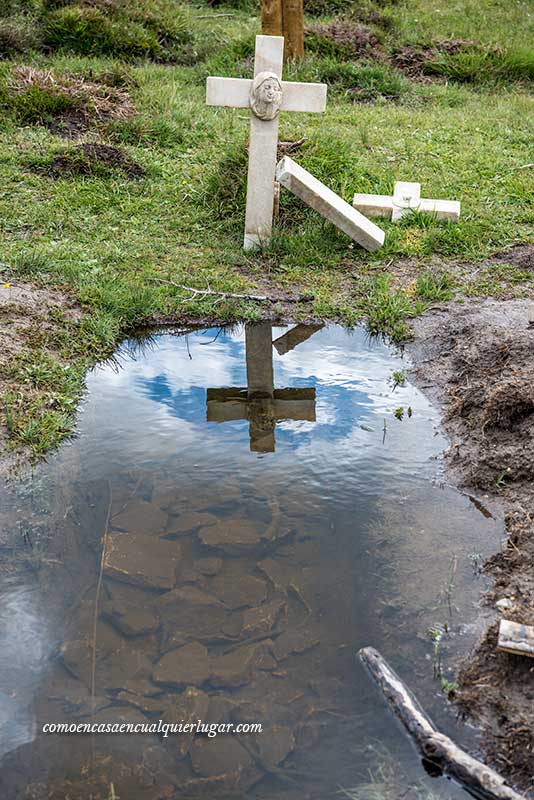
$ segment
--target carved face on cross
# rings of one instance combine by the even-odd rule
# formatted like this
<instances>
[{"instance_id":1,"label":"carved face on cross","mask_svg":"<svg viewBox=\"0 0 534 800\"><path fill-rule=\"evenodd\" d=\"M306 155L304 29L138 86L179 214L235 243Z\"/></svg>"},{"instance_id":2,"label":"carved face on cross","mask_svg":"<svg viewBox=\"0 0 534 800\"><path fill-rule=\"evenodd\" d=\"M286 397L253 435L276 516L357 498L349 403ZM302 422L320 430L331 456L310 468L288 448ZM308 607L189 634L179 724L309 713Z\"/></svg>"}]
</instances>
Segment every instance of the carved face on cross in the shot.
<instances>
[{"instance_id":1,"label":"carved face on cross","mask_svg":"<svg viewBox=\"0 0 534 800\"><path fill-rule=\"evenodd\" d=\"M284 38L273 36L256 36L254 80L211 77L207 79L207 104L238 108L249 108L251 112L247 196L244 247L250 249L267 244L271 238L274 201L276 160L278 140L279 111L324 112L326 105L326 85L282 81Z\"/></svg>"},{"instance_id":2,"label":"carved face on cross","mask_svg":"<svg viewBox=\"0 0 534 800\"><path fill-rule=\"evenodd\" d=\"M250 105L251 109L256 116L263 120L272 120L278 115L282 102L283 92L281 82L276 74L268 71L257 74L253 81L250 93Z\"/></svg>"}]
</instances>

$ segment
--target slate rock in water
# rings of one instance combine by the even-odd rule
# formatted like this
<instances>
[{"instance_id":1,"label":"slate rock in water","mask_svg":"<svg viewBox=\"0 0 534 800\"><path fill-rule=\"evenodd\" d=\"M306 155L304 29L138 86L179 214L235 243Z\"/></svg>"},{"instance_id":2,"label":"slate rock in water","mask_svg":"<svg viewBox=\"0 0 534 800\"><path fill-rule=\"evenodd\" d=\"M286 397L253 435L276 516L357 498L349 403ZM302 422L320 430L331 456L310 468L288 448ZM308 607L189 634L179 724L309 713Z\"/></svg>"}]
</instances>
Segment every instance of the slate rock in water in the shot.
<instances>
[{"instance_id":1,"label":"slate rock in water","mask_svg":"<svg viewBox=\"0 0 534 800\"><path fill-rule=\"evenodd\" d=\"M293 653L300 654L305 652L317 646L320 641L318 636L309 630L286 630L276 640L271 648L274 656L279 661L283 660Z\"/></svg>"},{"instance_id":2,"label":"slate rock in water","mask_svg":"<svg viewBox=\"0 0 534 800\"><path fill-rule=\"evenodd\" d=\"M201 527L209 527L218 523L218 518L212 514L206 512L202 513L196 512L187 512L176 516L170 517L163 535L168 537L175 536L182 536L193 532Z\"/></svg>"},{"instance_id":3,"label":"slate rock in water","mask_svg":"<svg viewBox=\"0 0 534 800\"><path fill-rule=\"evenodd\" d=\"M187 724L195 724L199 720L206 723L210 698L206 693L194 686L188 686L182 694L167 699L167 703L162 717L163 723L174 724L180 723ZM190 750L194 740L194 732L185 733L169 733L167 739L172 749L180 758L184 758Z\"/></svg>"},{"instance_id":4,"label":"slate rock in water","mask_svg":"<svg viewBox=\"0 0 534 800\"><path fill-rule=\"evenodd\" d=\"M282 614L286 609L286 602L284 598L274 598L270 602L247 610L243 614L243 623L242 634L244 638L248 638L270 634Z\"/></svg>"},{"instance_id":5,"label":"slate rock in water","mask_svg":"<svg viewBox=\"0 0 534 800\"><path fill-rule=\"evenodd\" d=\"M235 688L248 683L251 679L259 657L264 649L261 645L252 645L238 648L225 655L212 659L211 666L211 673L210 682L215 687Z\"/></svg>"},{"instance_id":6,"label":"slate rock in water","mask_svg":"<svg viewBox=\"0 0 534 800\"><path fill-rule=\"evenodd\" d=\"M166 512L148 502L136 498L127 504L126 508L112 517L112 527L132 534L151 535L158 535L166 527L168 516Z\"/></svg>"},{"instance_id":7,"label":"slate rock in water","mask_svg":"<svg viewBox=\"0 0 534 800\"><path fill-rule=\"evenodd\" d=\"M292 730L288 727L279 725L270 725L265 729L256 737L255 742L260 758L270 766L276 766L286 759L295 747L295 741Z\"/></svg>"},{"instance_id":8,"label":"slate rock in water","mask_svg":"<svg viewBox=\"0 0 534 800\"><path fill-rule=\"evenodd\" d=\"M103 610L103 616L109 620L125 637L132 637L146 635L155 632L159 628L160 622L159 618L156 613L149 609L137 608L130 608L121 613L116 609L112 607Z\"/></svg>"},{"instance_id":9,"label":"slate rock in water","mask_svg":"<svg viewBox=\"0 0 534 800\"><path fill-rule=\"evenodd\" d=\"M168 542L145 535L124 533L113 533L108 538L104 564L104 574L109 577L148 589L170 589L176 585L176 570L180 563L181 555L180 546L173 542Z\"/></svg>"},{"instance_id":10,"label":"slate rock in water","mask_svg":"<svg viewBox=\"0 0 534 800\"><path fill-rule=\"evenodd\" d=\"M191 761L194 771L200 776L207 779L216 779L215 788L228 791L241 789L245 791L260 779L263 773L258 770L248 752L239 742L237 737L230 735L220 735L212 738L202 737L195 739L190 751Z\"/></svg>"},{"instance_id":11,"label":"slate rock in water","mask_svg":"<svg viewBox=\"0 0 534 800\"><path fill-rule=\"evenodd\" d=\"M241 630L242 618L239 613L231 612L215 597L206 593L194 586L187 585L177 588L165 594L159 599L164 628L163 645L166 650L170 649L173 641L181 639L185 636L209 643L235 641Z\"/></svg>"},{"instance_id":12,"label":"slate rock in water","mask_svg":"<svg viewBox=\"0 0 534 800\"><path fill-rule=\"evenodd\" d=\"M222 567L222 559L214 557L208 557L197 560L194 564L195 569L201 574L209 577L217 575L220 571Z\"/></svg>"},{"instance_id":13,"label":"slate rock in water","mask_svg":"<svg viewBox=\"0 0 534 800\"><path fill-rule=\"evenodd\" d=\"M236 555L254 549L262 540L263 531L247 518L233 517L225 520L221 520L215 525L201 528L198 533L198 537L202 544Z\"/></svg>"},{"instance_id":14,"label":"slate rock in water","mask_svg":"<svg viewBox=\"0 0 534 800\"><path fill-rule=\"evenodd\" d=\"M224 604L232 609L236 609L248 606L256 606L263 602L267 596L267 587L265 581L249 575L222 575L211 581L210 588L214 593Z\"/></svg>"},{"instance_id":15,"label":"slate rock in water","mask_svg":"<svg viewBox=\"0 0 534 800\"><path fill-rule=\"evenodd\" d=\"M197 642L193 642L175 650L170 651L159 660L154 667L153 678L156 683L182 688L189 685L198 687L207 681L210 675L210 668L207 648Z\"/></svg>"}]
</instances>

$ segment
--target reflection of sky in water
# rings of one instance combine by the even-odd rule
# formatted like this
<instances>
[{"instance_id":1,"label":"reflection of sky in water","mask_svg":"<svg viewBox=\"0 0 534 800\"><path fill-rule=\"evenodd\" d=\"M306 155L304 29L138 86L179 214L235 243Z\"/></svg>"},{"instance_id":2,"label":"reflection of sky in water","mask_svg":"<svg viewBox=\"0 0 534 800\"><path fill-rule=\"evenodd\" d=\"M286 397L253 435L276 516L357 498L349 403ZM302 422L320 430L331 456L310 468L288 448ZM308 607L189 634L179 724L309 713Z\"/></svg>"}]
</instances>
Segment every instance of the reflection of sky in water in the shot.
<instances>
[{"instance_id":1,"label":"reflection of sky in water","mask_svg":"<svg viewBox=\"0 0 534 800\"><path fill-rule=\"evenodd\" d=\"M268 455L280 466L287 461L293 463L305 454L308 461L312 449L319 469L333 469L340 458L352 460L381 459L388 472L402 464L401 471L409 474L430 456L439 453L445 444L442 437L433 438L433 425L438 419L423 395L410 386L400 387L392 392L391 373L406 366L400 356L392 356L390 349L376 342L369 343L365 332L360 329L351 332L333 325L320 331L283 356L272 349L276 387L316 387L316 422L285 420L276 424L276 454ZM221 460L231 455L221 447L225 441L232 441L231 459L241 461L264 457L248 452L248 422L243 420L206 425L206 387L246 387L244 328L227 332L214 329L179 337L163 335L157 339L157 346L135 356L135 361L119 372L104 367L105 375L97 372L90 381L99 394L122 392L131 427L134 419L139 419L139 436L153 435L154 448L171 435L179 436L181 450L195 443L201 431L203 444L199 457L212 446L212 457ZM412 419L396 420L392 412L400 406L414 410ZM287 329L273 327L273 340ZM387 426L386 447L382 444L384 418ZM372 431L362 429L361 425L372 426ZM110 408L111 417L116 415L116 409Z\"/></svg>"}]
</instances>

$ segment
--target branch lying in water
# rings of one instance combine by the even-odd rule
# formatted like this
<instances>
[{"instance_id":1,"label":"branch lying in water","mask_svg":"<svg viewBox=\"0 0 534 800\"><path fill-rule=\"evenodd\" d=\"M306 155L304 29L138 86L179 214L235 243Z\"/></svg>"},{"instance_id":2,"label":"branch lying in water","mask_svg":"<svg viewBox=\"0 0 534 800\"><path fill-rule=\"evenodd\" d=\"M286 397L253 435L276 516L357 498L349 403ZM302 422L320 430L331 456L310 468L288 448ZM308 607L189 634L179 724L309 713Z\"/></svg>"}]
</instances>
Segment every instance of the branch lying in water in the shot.
<instances>
[{"instance_id":1,"label":"branch lying in water","mask_svg":"<svg viewBox=\"0 0 534 800\"><path fill-rule=\"evenodd\" d=\"M448 737L438 732L416 699L394 671L375 649L368 647L359 651L359 656L375 681L379 686L392 709L414 740L424 760L462 785L470 795L481 800L524 800L524 798L508 786L500 775L461 749Z\"/></svg>"},{"instance_id":2,"label":"branch lying in water","mask_svg":"<svg viewBox=\"0 0 534 800\"><path fill-rule=\"evenodd\" d=\"M192 298L181 298L184 300L189 300L196 296L212 296L221 299L240 299L261 302L275 302L300 303L309 302L315 298L311 295L300 295L297 297L286 296L281 298L274 298L267 295L261 295L225 292L208 289L199 289L160 278L152 278L154 281L167 284L191 293Z\"/></svg>"}]
</instances>

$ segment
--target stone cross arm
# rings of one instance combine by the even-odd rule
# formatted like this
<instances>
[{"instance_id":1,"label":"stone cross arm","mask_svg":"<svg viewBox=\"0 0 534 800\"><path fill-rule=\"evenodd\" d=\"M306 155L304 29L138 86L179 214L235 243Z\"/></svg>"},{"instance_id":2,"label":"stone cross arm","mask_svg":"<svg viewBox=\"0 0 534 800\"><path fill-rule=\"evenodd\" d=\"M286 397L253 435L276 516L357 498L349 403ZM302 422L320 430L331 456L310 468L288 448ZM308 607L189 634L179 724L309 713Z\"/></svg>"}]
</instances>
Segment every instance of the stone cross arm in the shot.
<instances>
[{"instance_id":1,"label":"stone cross arm","mask_svg":"<svg viewBox=\"0 0 534 800\"><path fill-rule=\"evenodd\" d=\"M304 83L285 81L281 81L283 94L280 109L282 111L317 113L322 113L326 110L327 90L327 85L315 83ZM250 108L250 94L253 81L248 79L213 77L207 77L206 105L239 108Z\"/></svg>"}]
</instances>

